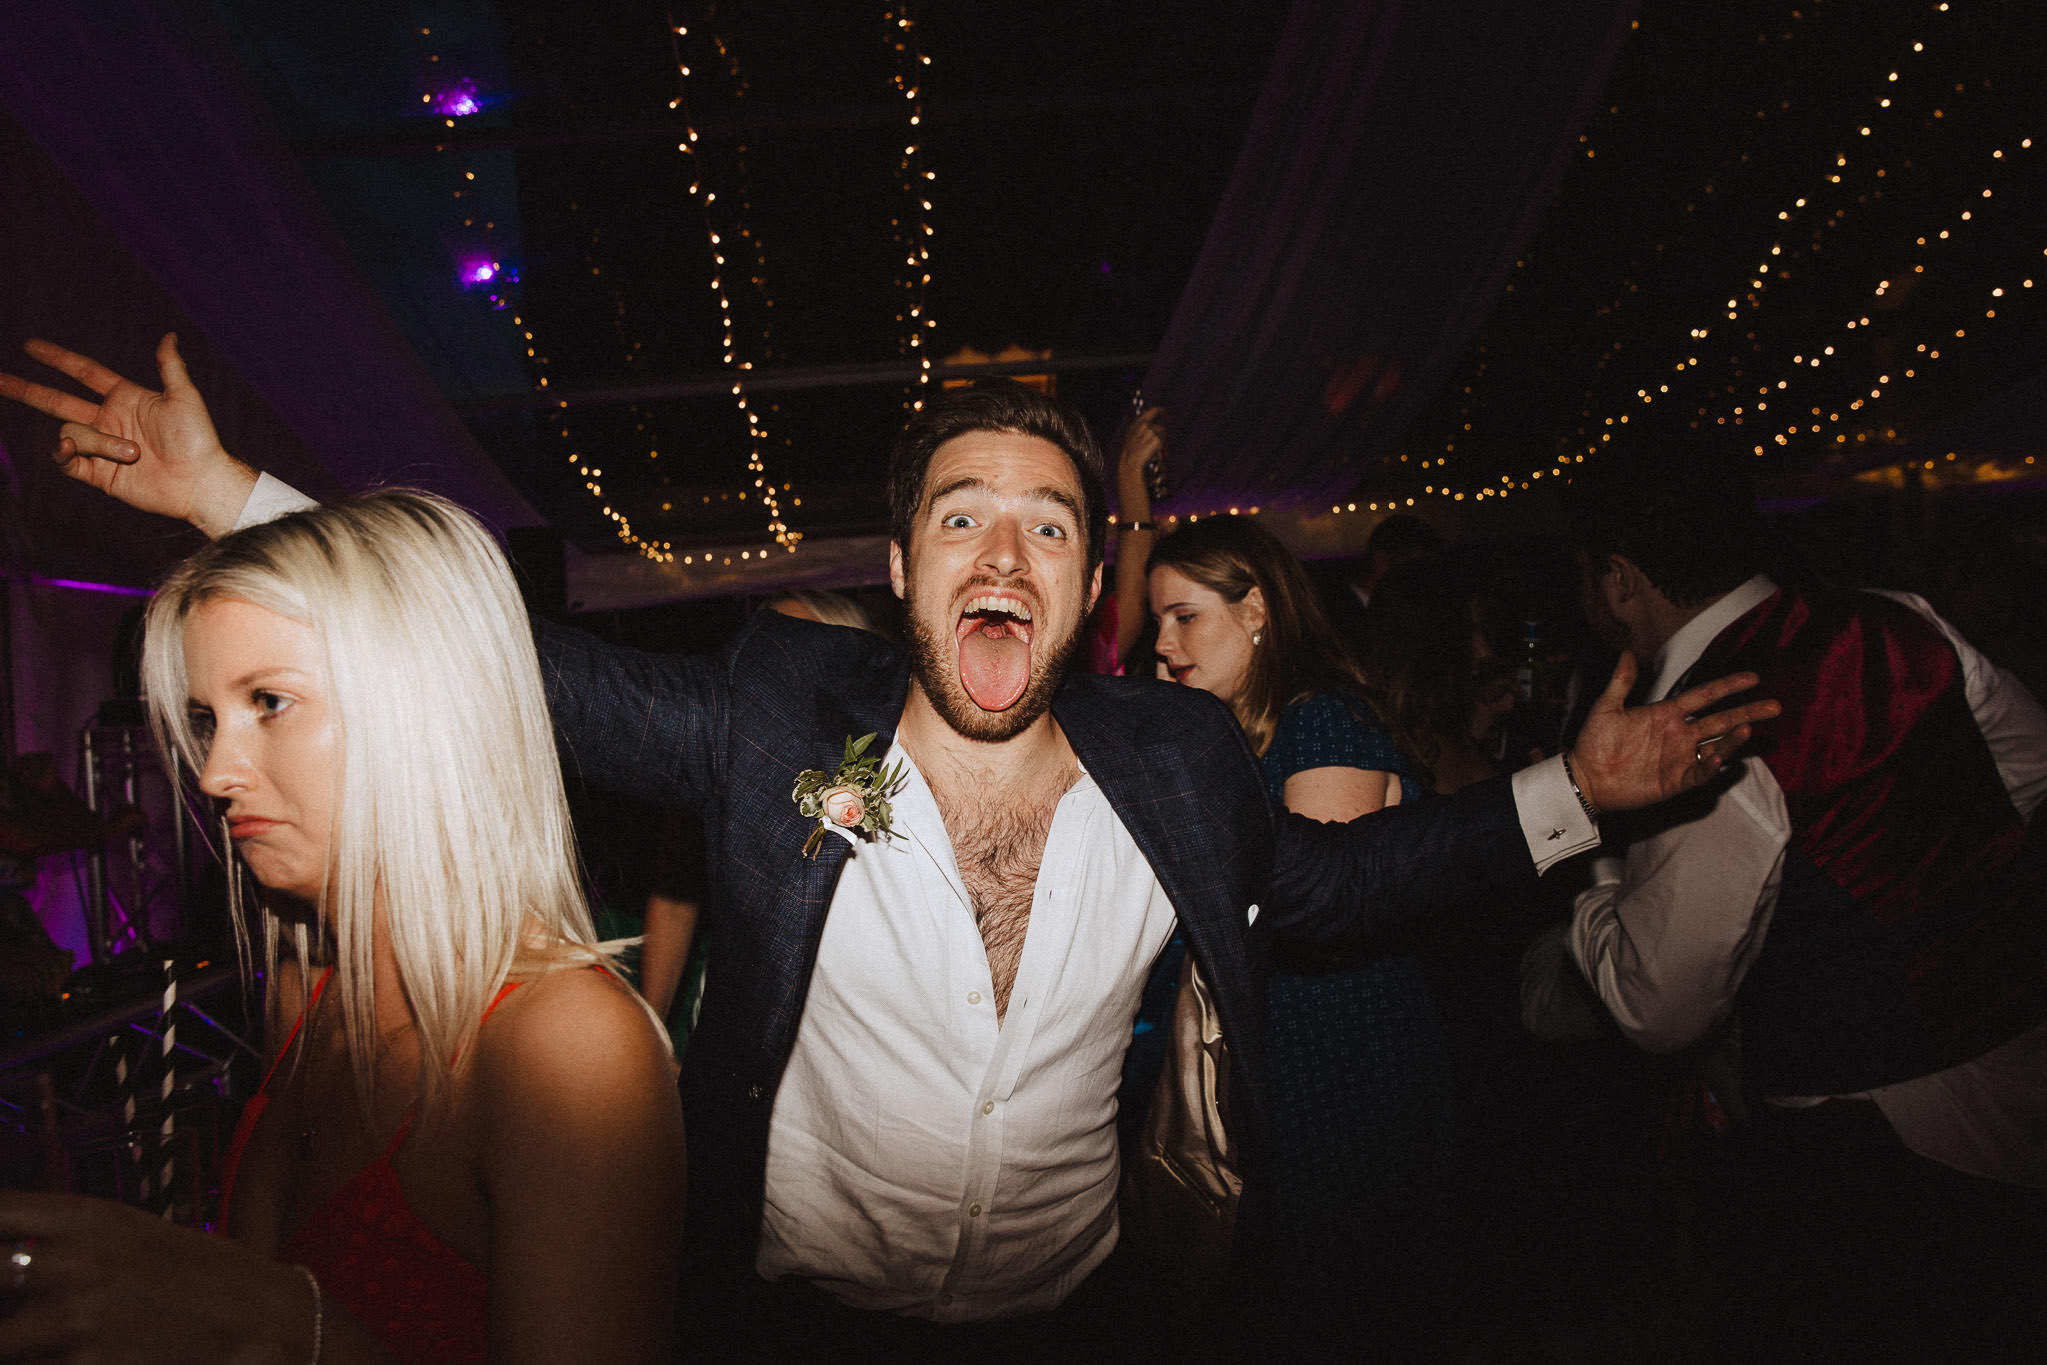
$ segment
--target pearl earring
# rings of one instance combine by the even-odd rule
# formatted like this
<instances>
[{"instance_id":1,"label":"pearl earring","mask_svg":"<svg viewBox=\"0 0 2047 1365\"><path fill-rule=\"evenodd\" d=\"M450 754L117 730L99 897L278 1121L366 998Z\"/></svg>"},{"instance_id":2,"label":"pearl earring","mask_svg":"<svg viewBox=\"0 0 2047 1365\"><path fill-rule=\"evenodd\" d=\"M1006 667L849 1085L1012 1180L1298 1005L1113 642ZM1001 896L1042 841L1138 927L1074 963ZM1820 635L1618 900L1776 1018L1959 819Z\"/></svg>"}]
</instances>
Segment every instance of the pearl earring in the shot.
<instances>
[{"instance_id":1,"label":"pearl earring","mask_svg":"<svg viewBox=\"0 0 2047 1365\"><path fill-rule=\"evenodd\" d=\"M1251 643L1256 647L1262 644L1262 631L1254 630L1251 634Z\"/></svg>"}]
</instances>

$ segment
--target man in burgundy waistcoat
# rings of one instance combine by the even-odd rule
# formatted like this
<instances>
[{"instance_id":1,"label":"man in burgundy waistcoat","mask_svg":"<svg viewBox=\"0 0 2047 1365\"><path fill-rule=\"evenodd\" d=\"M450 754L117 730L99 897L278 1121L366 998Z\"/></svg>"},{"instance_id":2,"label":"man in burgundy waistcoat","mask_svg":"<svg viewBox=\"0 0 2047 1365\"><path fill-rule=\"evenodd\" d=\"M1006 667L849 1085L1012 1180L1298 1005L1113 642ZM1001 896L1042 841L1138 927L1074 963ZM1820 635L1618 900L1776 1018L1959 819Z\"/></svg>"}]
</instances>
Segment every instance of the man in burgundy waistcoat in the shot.
<instances>
[{"instance_id":1,"label":"man in burgundy waistcoat","mask_svg":"<svg viewBox=\"0 0 2047 1365\"><path fill-rule=\"evenodd\" d=\"M1647 662L1648 698L1667 696L1689 677L1752 669L1785 710L1713 784L1626 824L1624 854L1603 859L1567 926L1530 951L1524 999L1538 1033L1545 1001L1563 998L1543 975L1576 967L1626 1036L1651 1052L1696 1048L1739 1125L1740 1177L1714 1210L1732 1232L1727 1346L1744 1358L1823 1358L1999 1345L2036 1328L2043 1267L2047 1159L2047 840L2028 823L2047 788L2047 714L2012 676L1988 662L1916 596L1781 585L1763 572L1765 538L1741 469L1687 451L1617 464L1573 485L1587 612L1596 627Z\"/></svg>"}]
</instances>

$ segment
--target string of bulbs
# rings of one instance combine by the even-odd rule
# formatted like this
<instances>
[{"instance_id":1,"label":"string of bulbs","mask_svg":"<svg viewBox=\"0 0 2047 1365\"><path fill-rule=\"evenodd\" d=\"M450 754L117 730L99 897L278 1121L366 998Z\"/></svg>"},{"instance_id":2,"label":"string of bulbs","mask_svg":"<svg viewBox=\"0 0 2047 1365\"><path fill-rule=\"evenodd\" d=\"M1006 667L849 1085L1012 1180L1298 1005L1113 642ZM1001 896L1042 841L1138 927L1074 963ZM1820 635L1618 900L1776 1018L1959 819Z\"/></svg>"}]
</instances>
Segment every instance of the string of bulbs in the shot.
<instances>
[{"instance_id":1,"label":"string of bulbs","mask_svg":"<svg viewBox=\"0 0 2047 1365\"><path fill-rule=\"evenodd\" d=\"M1424 494L1461 501L1468 495L1475 499L1506 496L1512 492L1528 489L1546 474L1561 477L1569 466L1582 462L1588 454L1595 454L1612 440L1612 427L1628 422L1628 414L1621 412L1599 424L1610 429L1601 432L1598 440L1589 441L1580 449L1568 449L1558 455L1553 467L1533 469L1524 480L1503 474L1498 483L1473 490L1454 488L1445 483L1431 483L1424 487ZM1785 265L1806 254L1804 250L1792 247L1786 256L1787 243L1781 240L1772 244L1769 255L1749 277L1747 294L1728 299L1729 319L1738 319L1745 307L1750 312L1761 307L1771 278L1789 278ZM1844 176L1851 162L1844 152L1836 155L1824 175L1822 191L1798 197L1790 208L1777 212L1777 222L1789 222L1820 199L1832 197L1829 192L1848 195ZM1688 355L1671 367L1670 378L1651 384L1638 385L1635 397L1643 403L1669 394L1671 379L1699 375L1701 363L1696 356ZM1968 333L1966 327L1956 327L1951 338L1944 331L1939 339L1921 343L1913 355L1925 358L1902 370L1904 378L1915 378L1924 362L1940 358L1942 344L1951 347ZM1997 318L1999 302L2032 287L2031 279L2021 278L1991 287L1984 308L1985 320ZM1793 359L1799 374L1807 376L1837 352L1831 344L1804 350ZM1414 505L1415 499L1397 497L1333 505L1331 513L1380 510L1382 504L1387 508ZM1875 102L1879 111L1893 111L1895 88L1903 76L1903 62L1886 70L1881 83L1886 91ZM1846 205L1833 209L1811 234L1811 245L1814 250L1826 233L1839 226L1847 215ZM1774 437L1776 445L1785 445L1802 434L1809 437L1818 433L1823 427L1802 419ZM1871 392L1845 405L1849 413L1859 411L1879 397L1893 382L1891 375L1881 375ZM1457 436L1470 429L1471 386L1467 386L1465 403L1459 413L1460 429L1442 446L1445 454L1454 450ZM1929 249L1959 233L1959 225L1953 225L1915 240L1919 247ZM1734 406L1732 414L1724 412L1716 419L1718 424L1742 424L1747 403ZM1845 322L1845 330L1852 332L1869 326L1868 318L1859 315ZM1878 184L1862 194L1855 202L1863 203L1882 198L1882 186ZM1979 204L1960 211L1958 223L1968 223L1982 210ZM1854 131L1859 137L1868 138L1875 131L1870 122L1860 122ZM1919 55L1926 51L1925 41L1915 38L1909 44L1911 55ZM1709 335L1710 327L1688 328L1690 338L1695 341ZM1607 360L1619 352L1617 341L1608 347L1597 368L1603 369ZM1421 461L1421 468L1442 467L1447 461L1440 457ZM1482 346L1473 384L1488 365ZM1971 193L1973 198L1993 198L1993 188L1987 186ZM1625 289L1610 309L1599 310L1603 314L1617 310L1631 291ZM1850 438L1845 432L1837 432L1832 444L1837 447L1847 444ZM1991 152L1992 160L2008 163L2010 159L2003 149ZM1936 13L1945 14L1951 10L1946 2L1931 7ZM1782 394L1790 387L1787 380L1779 380L1774 391ZM1881 298L1891 282L1885 281L1873 292ZM1874 178L1880 182L1886 175L1886 169L1877 167ZM1825 422L1841 422L1842 416L1837 413L1825 418ZM2021 150L2031 149L2031 138L2020 140ZM1710 407L1700 407L1700 418L1711 416ZM1914 266L1914 273L1923 273L1926 265L1922 262ZM1731 382L1725 391L1730 397L1738 391ZM1774 392L1768 385L1759 389L1759 396ZM1866 442L1868 433L1864 431L1853 439ZM1739 359L1733 361L1737 378L1741 373ZM1715 182L1707 182L1706 194L1713 192ZM1943 111L1936 109L1932 117L1940 120ZM1757 406L1767 408L1768 399L1764 398ZM1813 416L1824 416L1819 409L1814 409ZM1761 345L1751 345L1750 350L1759 351ZM1524 267L1527 262L1525 258L1516 267ZM1753 342L1755 333L1751 332L1748 339ZM1400 458L1405 463L1409 458L1403 454ZM1799 11L1793 11L1793 18L1799 17ZM1957 86L1957 94L1965 88Z\"/></svg>"},{"instance_id":2,"label":"string of bulbs","mask_svg":"<svg viewBox=\"0 0 2047 1365\"><path fill-rule=\"evenodd\" d=\"M1485 343L1476 347L1478 357L1470 383L1464 386L1453 433L1435 457L1421 461L1422 468L1447 466L1462 434L1473 430L1478 386L1490 366ZM1612 301L1593 310L1596 317L1618 317L1627 301L1640 292L1633 273L1639 266L1660 257L1671 243L1668 236L1656 243L1644 261L1631 260ZM1712 201L1736 164L1747 164L1751 157L1745 152L1723 156L1684 210L1688 215L1696 211L1700 204ZM1584 395L1582 416L1590 418L1598 376L1622 348L1618 339L1608 343L1593 365L1593 377ZM1597 148L1591 145L1602 126L1621 113L1620 104L1611 104L1597 115L1592 126L1578 138L1587 160L1595 159ZM1514 262L1514 274L1521 275L1538 256L1533 246ZM1824 0L1809 0L1807 7L1791 10L1790 23L1795 26L1805 19L1808 10L1816 10ZM1517 294L1517 281L1511 278L1503 289L1506 296ZM1758 32L1757 45L1768 45L1769 31ZM1768 106L1755 111L1759 121L1770 116ZM1640 30L1643 22L1639 18L1630 22L1631 32ZM1779 104L1778 113L1790 110L1789 100ZM1795 33L1787 30L1780 37L1788 43ZM1368 502L1368 509L1376 510L1377 504Z\"/></svg>"},{"instance_id":3,"label":"string of bulbs","mask_svg":"<svg viewBox=\"0 0 2047 1365\"><path fill-rule=\"evenodd\" d=\"M618 537L646 557L660 561L672 548L665 542L649 540L635 533L626 514L603 500L602 469L592 466L577 446L567 420L567 401L558 401L555 407L545 410L548 422L559 439L570 448L564 454L607 519L613 523ZM549 388L548 357L542 353L530 321L510 306L503 293L494 291L489 297L494 310L507 312L534 379L536 391ZM472 92L440 91L442 122L446 129L454 129L457 117L476 113L480 108ZM465 266L465 276L470 283L491 282L502 291L503 266L493 250L488 260L477 265L472 275ZM477 176L474 167L462 166L452 194L458 202L472 195ZM599 272L594 260L595 232L584 259L594 275ZM430 47L425 56L430 72L438 69L441 55ZM481 230L487 246L495 234L496 222L486 219ZM474 229L477 215L473 209L463 218L463 227ZM438 95L432 89L422 94L422 102L433 107ZM424 26L417 31L421 38L432 39L432 27ZM446 154L447 144L436 144L435 155ZM622 310L622 299L614 302ZM629 344L629 355L637 346Z\"/></svg>"},{"instance_id":4,"label":"string of bulbs","mask_svg":"<svg viewBox=\"0 0 2047 1365\"><path fill-rule=\"evenodd\" d=\"M666 28L678 86L668 108L682 115L683 133L676 150L688 159L688 192L699 207L712 265L710 283L719 307L722 362L735 373L731 394L748 432L747 473L767 515L769 532L780 549L792 553L804 537L786 523L780 495L791 490L786 482L778 489L769 476L764 454L769 435L758 404L747 392L747 377L755 363L738 358L733 301L726 283L727 245L711 210L719 195L707 185L697 128L689 106L689 82L694 73L682 45L690 30L669 8ZM906 324L901 349L920 358L916 395L907 405L920 410L933 371L926 331L935 327L926 298L932 237L930 184L937 176L921 160L922 78L932 59L918 49L912 4L903 0L884 9L898 61L893 83L909 105L909 133L898 162L898 175L908 206L893 224L905 267L899 282L906 299L897 321ZM621 540L648 559L661 563L733 563L731 556L717 551L677 556L671 542L638 536L623 510L604 500L603 470L576 447L564 399L545 411L556 433L569 448L565 454ZM751 216L746 186L745 145L737 146L739 215L731 230L753 256L749 279L761 303L761 358L773 358L772 299L767 289L764 245L745 220ZM511 314L539 391L549 388L548 360L537 344L531 323L520 313ZM714 32L709 39L741 97L747 85L728 43ZM613 286L613 319L630 361L640 348L624 331L624 299ZM594 276L603 274L593 255L598 233L594 228L584 261ZM646 430L646 414L636 403L632 408L642 434ZM740 560L754 559L757 552L741 549ZM494 293L493 304L506 306Z\"/></svg>"},{"instance_id":5,"label":"string of bulbs","mask_svg":"<svg viewBox=\"0 0 2047 1365\"><path fill-rule=\"evenodd\" d=\"M1779 447L1787 446L1802 433L1818 436L1823 430L1822 422L1801 418L1770 438ZM1950 338L1919 342L1912 353L1933 362L1942 359L1941 345L1964 340L1969 334L1968 327L1955 327ZM1878 399L1895 383L1892 374L1880 374L1867 395L1855 398L1846 406L1851 413ZM1834 345L1824 345L1816 355L1793 355L1793 367L1805 365L1806 371L1793 370L1804 378L1836 354ZM1998 304L2011 293L2003 283L1988 288L1983 314L1986 322L1998 318ZM1951 238L1954 229L1942 228L1935 235L1916 237L1916 245L1926 251ZM1864 315L1847 319L1841 329L1850 332L1870 326L1870 319ZM1900 369L1899 382L1920 378L1918 360ZM1886 278L1871 291L1873 298L1883 298L1893 283ZM1959 211L1956 222L1972 222L1976 213L1973 208ZM2021 291L2033 289L2033 277L2021 277L2015 287ZM1826 415L1826 424L1839 423L1844 419L1838 409ZM1848 444L1848 434L1843 431L1835 435L1835 445ZM1913 264L1912 274L1923 274L1927 266L1924 261ZM1774 388L1779 393L1789 389L1788 379L1780 379ZM1742 405L1733 408L1735 424L1741 424ZM2019 144L2022 149L2031 150L2033 140L2025 137ZM1810 417L1818 420L1822 408L1812 407ZM1985 186L1980 197L1992 198L1993 190ZM1992 154L1995 159L2006 160L2001 148ZM1755 445L1754 454L1763 455L1765 446ZM1766 385L1758 392L1766 396L1773 391ZM1867 432L1858 433L1856 441L1866 441ZM1765 402L1757 401L1757 412L1765 410Z\"/></svg>"},{"instance_id":6,"label":"string of bulbs","mask_svg":"<svg viewBox=\"0 0 2047 1365\"><path fill-rule=\"evenodd\" d=\"M1726 301L1725 321L1738 321L1744 311L1754 313L1763 307L1773 278L1780 281L1791 278L1790 265L1806 253L1794 248L1790 256L1785 256L1785 241L1771 242L1767 255L1749 274L1747 291ZM1852 163L1845 151L1837 151L1823 177L1827 186L1844 187L1844 173ZM1777 211L1776 222L1790 223L1824 193L1818 190L1796 198L1791 206ZM1812 234L1811 250L1816 252L1824 234L1846 220L1846 205L1835 208ZM1636 389L1633 397L1645 405L1671 393L1671 380L1656 383L1653 393L1646 382ZM1701 364L1697 356L1688 355L1670 369L1677 378L1698 370ZM1901 79L1901 65L1888 68L1881 87L1887 92ZM1711 334L1711 326L1701 325L1688 328L1688 338L1701 341ZM1588 444L1583 453L1590 454L1612 439L1613 431L1601 431L1598 441ZM1879 111L1895 111L1895 101L1888 92L1875 100ZM1606 416L1603 425L1609 428L1629 421L1625 412ZM1856 134L1867 139L1875 132L1871 123L1859 123ZM1924 54L1924 40L1912 39L1909 45L1912 55ZM1881 186L1866 192L1858 202L1882 197ZM1888 175L1887 167L1875 166L1873 179L1882 180ZM1697 416L1710 416L1708 407L1700 406ZM1935 5L1935 12L1948 12L1948 4ZM1761 350L1750 333L1751 351ZM1742 415L1738 406L1733 414L1738 420ZM1803 354L1792 363L1804 364ZM1726 387L1730 396L1735 390L1731 384ZM1824 354L1833 355L1831 345ZM1736 378L1743 372L1736 366Z\"/></svg>"},{"instance_id":7,"label":"string of bulbs","mask_svg":"<svg viewBox=\"0 0 2047 1365\"><path fill-rule=\"evenodd\" d=\"M778 490L770 479L763 451L769 437L757 406L746 396L745 377L753 362L738 359L731 297L725 285L726 258L724 242L711 211L717 195L705 182L704 167L696 149L699 137L687 98L691 73L681 42L689 34L686 26L675 21L672 7L667 11L670 49L677 80L677 93L668 106L682 115L684 134L676 149L687 159L688 192L699 207L712 265L710 287L716 297L720 315L722 363L733 370L732 397L748 431L748 455L746 466L768 517L767 530L783 551L793 553L803 537L791 528L784 519ZM757 286L763 277L757 270L753 277ZM671 551L664 562L674 562Z\"/></svg>"},{"instance_id":8,"label":"string of bulbs","mask_svg":"<svg viewBox=\"0 0 2047 1365\"><path fill-rule=\"evenodd\" d=\"M921 410L932 376L933 361L927 333L937 326L929 311L930 252L934 231L929 216L932 210L930 185L937 176L922 164L922 86L932 59L922 52L918 42L913 0L886 4L883 13L897 61L892 83L908 106L908 131L896 170L906 205L891 223L904 264L898 282L903 294L902 310L895 317L902 326L899 354L918 357L919 369L915 387L905 401L909 411Z\"/></svg>"}]
</instances>

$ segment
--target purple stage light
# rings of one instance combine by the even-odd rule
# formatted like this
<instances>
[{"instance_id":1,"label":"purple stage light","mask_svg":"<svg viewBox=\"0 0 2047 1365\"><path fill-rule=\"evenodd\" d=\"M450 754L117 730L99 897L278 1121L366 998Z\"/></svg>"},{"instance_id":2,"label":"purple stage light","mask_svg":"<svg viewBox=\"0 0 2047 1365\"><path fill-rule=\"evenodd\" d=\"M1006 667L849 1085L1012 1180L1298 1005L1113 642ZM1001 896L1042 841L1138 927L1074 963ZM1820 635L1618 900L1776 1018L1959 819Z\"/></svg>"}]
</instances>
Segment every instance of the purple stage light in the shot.
<instances>
[{"instance_id":1,"label":"purple stage light","mask_svg":"<svg viewBox=\"0 0 2047 1365\"><path fill-rule=\"evenodd\" d=\"M28 576L31 582L44 586L121 596L151 597L154 590L150 588L81 580L75 580L32 574Z\"/></svg>"},{"instance_id":2,"label":"purple stage light","mask_svg":"<svg viewBox=\"0 0 2047 1365\"><path fill-rule=\"evenodd\" d=\"M489 283L497 277L499 266L497 262L481 258L462 261L460 270L461 280L467 285L480 285Z\"/></svg>"},{"instance_id":3,"label":"purple stage light","mask_svg":"<svg viewBox=\"0 0 2047 1365\"><path fill-rule=\"evenodd\" d=\"M481 108L473 82L465 80L455 86L434 95L432 103L437 112L446 117L464 117L478 113Z\"/></svg>"}]
</instances>

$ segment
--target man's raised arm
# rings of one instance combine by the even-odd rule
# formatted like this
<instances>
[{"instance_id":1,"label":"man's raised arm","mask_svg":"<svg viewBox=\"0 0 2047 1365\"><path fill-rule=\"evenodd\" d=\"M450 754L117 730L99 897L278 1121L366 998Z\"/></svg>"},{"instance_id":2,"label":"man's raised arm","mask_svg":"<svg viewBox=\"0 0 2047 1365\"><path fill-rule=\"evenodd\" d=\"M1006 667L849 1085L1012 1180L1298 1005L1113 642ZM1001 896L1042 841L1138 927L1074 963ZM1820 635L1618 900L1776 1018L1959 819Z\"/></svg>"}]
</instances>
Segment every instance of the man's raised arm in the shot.
<instances>
[{"instance_id":1,"label":"man's raised arm","mask_svg":"<svg viewBox=\"0 0 2047 1365\"><path fill-rule=\"evenodd\" d=\"M164 389L151 391L90 358L40 340L27 343L27 353L99 395L99 404L59 389L0 372L0 396L24 403L63 422L54 458L67 474L141 510L185 520L212 538L313 505L312 500L236 458L222 447L205 405L179 356L174 335L165 335L156 354ZM714 790L724 723L723 668L719 660L654 655L606 644L573 629L536 621L536 645L566 768L594 788L677 806L696 805Z\"/></svg>"},{"instance_id":2,"label":"man's raised arm","mask_svg":"<svg viewBox=\"0 0 2047 1365\"><path fill-rule=\"evenodd\" d=\"M1654 706L1628 708L1623 703L1637 672L1632 657L1624 654L1572 750L1508 777L1477 784L1451 797L1373 812L1346 824L1321 824L1298 816L1282 815L1269 905L1258 923L1276 937L1299 943L1344 946L1382 941L1437 910L1530 888L1533 876L1563 858L1598 846L1598 817L1659 803L1710 780L1749 737L1752 724L1779 714L1778 703L1766 700L1708 712L1728 697L1756 686L1755 674L1737 674L1696 687Z\"/></svg>"},{"instance_id":3,"label":"man's raised arm","mask_svg":"<svg viewBox=\"0 0 2047 1365\"><path fill-rule=\"evenodd\" d=\"M42 340L29 340L24 349L32 358L64 374L99 396L97 403L60 389L0 372L0 397L19 401L63 422L53 458L66 474L139 509L191 523L212 539L232 531L259 477L254 469L229 454L221 445L201 396L192 384L177 349L175 334L165 335L156 354L163 390L149 390L89 358Z\"/></svg>"}]
</instances>

